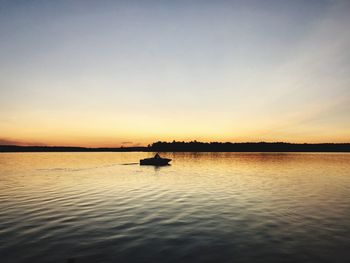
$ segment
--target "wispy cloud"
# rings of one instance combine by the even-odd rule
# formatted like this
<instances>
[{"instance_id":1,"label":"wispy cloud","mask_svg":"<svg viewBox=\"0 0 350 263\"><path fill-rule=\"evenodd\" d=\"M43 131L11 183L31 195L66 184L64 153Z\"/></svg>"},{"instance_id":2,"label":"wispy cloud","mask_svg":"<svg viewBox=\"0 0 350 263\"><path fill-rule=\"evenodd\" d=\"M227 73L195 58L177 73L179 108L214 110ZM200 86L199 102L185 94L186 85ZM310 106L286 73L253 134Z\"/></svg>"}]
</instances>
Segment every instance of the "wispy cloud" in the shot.
<instances>
[{"instance_id":1,"label":"wispy cloud","mask_svg":"<svg viewBox=\"0 0 350 263\"><path fill-rule=\"evenodd\" d=\"M4 138L0 138L0 145L10 145L27 146L46 146L45 144L38 142L30 142L19 140L8 139Z\"/></svg>"}]
</instances>

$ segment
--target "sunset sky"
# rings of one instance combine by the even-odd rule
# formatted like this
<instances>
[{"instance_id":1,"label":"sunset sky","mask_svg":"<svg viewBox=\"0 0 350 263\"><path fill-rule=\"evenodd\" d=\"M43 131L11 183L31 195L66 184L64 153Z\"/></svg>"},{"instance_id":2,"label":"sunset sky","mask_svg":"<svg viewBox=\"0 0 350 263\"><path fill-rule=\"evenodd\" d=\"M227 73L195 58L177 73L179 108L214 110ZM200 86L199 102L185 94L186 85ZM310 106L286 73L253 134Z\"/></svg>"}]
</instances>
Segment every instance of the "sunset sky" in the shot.
<instances>
[{"instance_id":1,"label":"sunset sky","mask_svg":"<svg viewBox=\"0 0 350 263\"><path fill-rule=\"evenodd\" d=\"M44 145L117 146L145 145L157 140L242 141L335 142L350 142L350 1L323 0L209 1L162 0L146 1L94 1L0 0L0 144Z\"/></svg>"}]
</instances>

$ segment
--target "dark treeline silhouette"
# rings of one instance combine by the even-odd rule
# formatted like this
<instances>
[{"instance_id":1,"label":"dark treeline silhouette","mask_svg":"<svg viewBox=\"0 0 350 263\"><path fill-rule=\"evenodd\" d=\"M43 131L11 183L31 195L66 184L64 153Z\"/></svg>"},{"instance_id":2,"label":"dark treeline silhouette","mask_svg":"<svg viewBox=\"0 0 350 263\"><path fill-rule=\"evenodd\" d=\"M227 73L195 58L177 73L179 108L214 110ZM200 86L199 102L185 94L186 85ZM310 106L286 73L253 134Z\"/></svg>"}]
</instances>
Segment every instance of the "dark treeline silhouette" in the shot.
<instances>
[{"instance_id":1,"label":"dark treeline silhouette","mask_svg":"<svg viewBox=\"0 0 350 263\"><path fill-rule=\"evenodd\" d=\"M150 147L152 151L175 152L244 152L350 152L350 143L345 143L337 144L333 143L311 144L299 144L279 142L275 142L271 143L267 142L260 142L256 143L248 142L247 143L215 142L206 143L194 141L188 142L180 142L174 141L170 143L168 142L159 142L153 143Z\"/></svg>"},{"instance_id":2,"label":"dark treeline silhouette","mask_svg":"<svg viewBox=\"0 0 350 263\"><path fill-rule=\"evenodd\" d=\"M159 141L145 147L131 147L109 148L93 148L57 146L27 146L5 145L0 145L0 152L131 152L135 151L144 152L350 152L350 143L333 143L311 144L299 144L279 142L261 142L255 143L249 142L245 143L217 142L213 142L207 143L194 141L188 142L180 142L176 141L170 142L161 142Z\"/></svg>"}]
</instances>

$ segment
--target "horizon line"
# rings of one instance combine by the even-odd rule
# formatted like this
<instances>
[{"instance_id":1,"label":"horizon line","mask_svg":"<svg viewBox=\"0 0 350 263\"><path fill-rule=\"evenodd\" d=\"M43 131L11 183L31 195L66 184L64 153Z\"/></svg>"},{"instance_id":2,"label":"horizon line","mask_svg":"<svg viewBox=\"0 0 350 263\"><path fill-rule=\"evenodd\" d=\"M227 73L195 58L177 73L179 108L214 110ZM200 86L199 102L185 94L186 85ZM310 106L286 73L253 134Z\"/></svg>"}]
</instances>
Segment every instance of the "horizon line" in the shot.
<instances>
[{"instance_id":1,"label":"horizon line","mask_svg":"<svg viewBox=\"0 0 350 263\"><path fill-rule=\"evenodd\" d=\"M226 142L214 141L207 142L192 140L194 141L178 141L172 140L174 141L159 141L153 142L147 145L143 145L125 146L122 145L118 146L98 146L94 147L86 146L59 145L44 145L39 143L31 145L9 144L0 144L0 147L34 147L41 148L39 147L48 148L50 147L55 148L74 148L97 149L116 149L139 148L151 148L153 144L159 143L168 144L178 143L185 144L195 143L200 144L278 144L301 145L345 145L350 144L350 142L322 142L314 143L304 142L300 143L296 142L274 141L265 141L253 142L255 141L238 142L224 141Z\"/></svg>"},{"instance_id":2,"label":"horizon line","mask_svg":"<svg viewBox=\"0 0 350 263\"><path fill-rule=\"evenodd\" d=\"M350 143L320 143L316 144L300 143L272 142L247 142L243 143L221 142L199 142L195 141L185 142L178 142L174 140L173 142L163 142L159 141L145 146L123 146L111 148L112 147L105 147L93 148L74 146L34 146L0 145L0 152L350 152Z\"/></svg>"}]
</instances>

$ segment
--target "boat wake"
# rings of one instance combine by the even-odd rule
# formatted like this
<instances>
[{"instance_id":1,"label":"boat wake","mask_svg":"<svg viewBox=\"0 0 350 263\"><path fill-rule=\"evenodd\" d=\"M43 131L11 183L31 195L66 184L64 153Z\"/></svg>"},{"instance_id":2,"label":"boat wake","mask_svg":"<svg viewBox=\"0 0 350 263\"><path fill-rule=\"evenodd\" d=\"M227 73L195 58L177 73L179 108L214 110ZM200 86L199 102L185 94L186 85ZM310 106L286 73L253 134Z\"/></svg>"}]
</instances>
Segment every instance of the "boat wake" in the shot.
<instances>
[{"instance_id":1,"label":"boat wake","mask_svg":"<svg viewBox=\"0 0 350 263\"><path fill-rule=\"evenodd\" d=\"M56 171L69 172L80 171L96 169L106 168L115 166L120 165L134 165L139 163L121 163L123 164L118 163L118 164L105 165L101 166L88 167L78 168L61 167L47 168L41 168L36 170L39 171Z\"/></svg>"}]
</instances>

